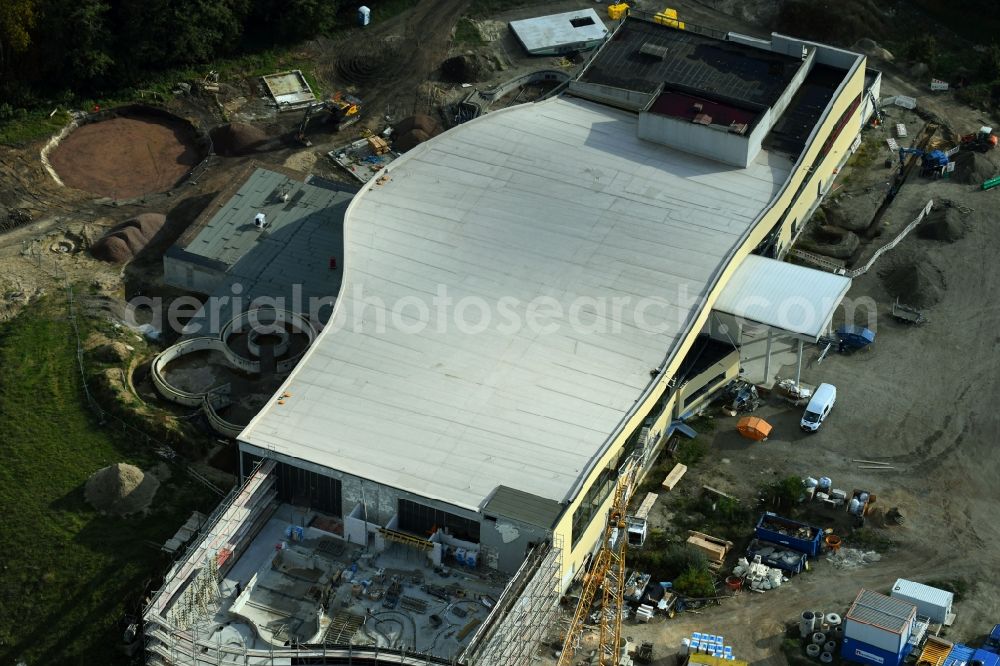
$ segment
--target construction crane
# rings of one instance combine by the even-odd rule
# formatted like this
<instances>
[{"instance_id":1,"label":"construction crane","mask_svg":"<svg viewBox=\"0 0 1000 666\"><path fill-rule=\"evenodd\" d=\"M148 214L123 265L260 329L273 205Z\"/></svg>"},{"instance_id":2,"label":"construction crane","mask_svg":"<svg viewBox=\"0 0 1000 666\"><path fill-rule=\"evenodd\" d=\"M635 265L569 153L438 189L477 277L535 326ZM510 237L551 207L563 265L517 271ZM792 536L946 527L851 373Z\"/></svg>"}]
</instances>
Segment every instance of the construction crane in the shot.
<instances>
[{"instance_id":1,"label":"construction crane","mask_svg":"<svg viewBox=\"0 0 1000 666\"><path fill-rule=\"evenodd\" d=\"M342 92L338 92L326 100L315 102L306 107L296 135L299 141L308 147L312 144L307 137L307 130L311 120L320 112L324 113L325 118L333 127L334 131L338 131L361 120L362 101L356 97Z\"/></svg>"},{"instance_id":2,"label":"construction crane","mask_svg":"<svg viewBox=\"0 0 1000 666\"><path fill-rule=\"evenodd\" d=\"M614 491L607 521L600 546L584 586L581 596L565 638L557 666L570 666L584 630L584 624L598 591L602 590L602 605L599 613L600 637L597 657L599 666L618 666L620 657L620 644L626 568L625 562L628 539L627 530L628 520L626 512L641 469L641 457L634 452L620 468Z\"/></svg>"}]
</instances>

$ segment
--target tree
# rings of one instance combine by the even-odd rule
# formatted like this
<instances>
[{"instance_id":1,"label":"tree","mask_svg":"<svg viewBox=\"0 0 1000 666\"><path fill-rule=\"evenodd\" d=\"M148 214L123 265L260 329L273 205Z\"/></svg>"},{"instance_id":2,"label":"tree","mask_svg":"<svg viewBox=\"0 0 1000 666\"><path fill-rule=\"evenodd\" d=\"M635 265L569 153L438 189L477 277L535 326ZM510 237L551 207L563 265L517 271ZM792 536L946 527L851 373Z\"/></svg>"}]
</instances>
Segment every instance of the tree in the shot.
<instances>
[{"instance_id":1,"label":"tree","mask_svg":"<svg viewBox=\"0 0 1000 666\"><path fill-rule=\"evenodd\" d=\"M31 31L36 21L35 0L1 0L0 5L0 70L2 70L8 56L8 52L12 54L26 51L31 43Z\"/></svg>"},{"instance_id":2,"label":"tree","mask_svg":"<svg viewBox=\"0 0 1000 666\"><path fill-rule=\"evenodd\" d=\"M707 568L691 566L686 569L680 576L674 579L673 584L674 591L687 597L696 599L701 598L709 598L714 597L716 593L711 573Z\"/></svg>"},{"instance_id":3,"label":"tree","mask_svg":"<svg viewBox=\"0 0 1000 666\"><path fill-rule=\"evenodd\" d=\"M983 82L991 82L1000 79L1000 44L994 43L987 48L982 54L977 69L977 78Z\"/></svg>"}]
</instances>

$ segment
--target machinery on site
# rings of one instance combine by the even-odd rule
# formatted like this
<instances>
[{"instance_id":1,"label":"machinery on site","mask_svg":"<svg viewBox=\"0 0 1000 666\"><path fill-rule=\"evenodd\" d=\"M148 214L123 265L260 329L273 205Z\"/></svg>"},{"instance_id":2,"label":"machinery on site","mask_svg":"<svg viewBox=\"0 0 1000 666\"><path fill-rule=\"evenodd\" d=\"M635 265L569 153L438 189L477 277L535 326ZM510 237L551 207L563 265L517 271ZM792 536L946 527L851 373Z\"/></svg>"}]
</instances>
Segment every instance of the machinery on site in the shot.
<instances>
[{"instance_id":1,"label":"machinery on site","mask_svg":"<svg viewBox=\"0 0 1000 666\"><path fill-rule=\"evenodd\" d=\"M992 127L986 126L982 126L977 132L962 136L960 145L963 150L973 150L979 152L986 152L996 147L998 143L998 137L993 132Z\"/></svg>"},{"instance_id":2,"label":"machinery on site","mask_svg":"<svg viewBox=\"0 0 1000 666\"><path fill-rule=\"evenodd\" d=\"M307 139L307 130L312 121L318 119L331 126L335 132L356 123L361 119L362 101L355 96L341 92L337 92L328 99L315 102L306 107L296 135L298 140L306 146L310 146L311 142Z\"/></svg>"},{"instance_id":3,"label":"machinery on site","mask_svg":"<svg viewBox=\"0 0 1000 666\"><path fill-rule=\"evenodd\" d=\"M584 629L597 594L601 590L601 603L596 620L599 624L599 643L597 647L596 662L599 666L618 666L621 659L620 650L622 617L625 606L626 570L626 552L629 539L627 534L628 518L626 513L629 501L636 486L641 468L641 456L633 453L620 467L612 498L610 509L600 545L584 583L582 592L564 641L557 666L569 666L575 663L574 654L579 647Z\"/></svg>"},{"instance_id":4,"label":"machinery on site","mask_svg":"<svg viewBox=\"0 0 1000 666\"><path fill-rule=\"evenodd\" d=\"M899 148L899 162L901 167L905 165L906 155L915 155L921 159L920 172L921 176L941 176L947 168L950 161L949 157L944 151L938 150L926 151L916 148Z\"/></svg>"}]
</instances>

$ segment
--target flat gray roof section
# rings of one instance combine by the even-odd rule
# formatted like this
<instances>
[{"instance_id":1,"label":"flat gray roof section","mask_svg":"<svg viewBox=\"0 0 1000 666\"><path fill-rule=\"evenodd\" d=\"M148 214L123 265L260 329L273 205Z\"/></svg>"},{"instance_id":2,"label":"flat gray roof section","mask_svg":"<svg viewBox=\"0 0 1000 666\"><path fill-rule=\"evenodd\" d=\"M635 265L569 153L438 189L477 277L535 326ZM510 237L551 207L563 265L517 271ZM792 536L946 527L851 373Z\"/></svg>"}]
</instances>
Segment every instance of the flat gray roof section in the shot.
<instances>
[{"instance_id":1,"label":"flat gray roof section","mask_svg":"<svg viewBox=\"0 0 1000 666\"><path fill-rule=\"evenodd\" d=\"M834 313L850 288L851 280L847 277L750 254L743 261L724 288L713 306L714 310L804 336L814 340L827 333Z\"/></svg>"},{"instance_id":2,"label":"flat gray roof section","mask_svg":"<svg viewBox=\"0 0 1000 666\"><path fill-rule=\"evenodd\" d=\"M217 322L208 322L209 313L203 309L185 326L185 335L218 333L217 326L223 325L259 298L280 299L285 308L301 314L318 314L316 324L322 324L332 311L330 304L315 313L310 313L310 300L336 296L339 291L343 268L343 219L355 189L313 179L304 183L281 173L257 167L231 197L220 196L221 202L209 204L219 209L200 229L196 229L186 248L175 246L167 251L172 257L197 262L199 258L229 264L225 279L211 296L218 307ZM269 223L263 234L253 227L252 220L257 211L265 212ZM289 203L280 202L274 194L288 191ZM330 257L337 258L337 268L330 270Z\"/></svg>"},{"instance_id":3,"label":"flat gray roof section","mask_svg":"<svg viewBox=\"0 0 1000 666\"><path fill-rule=\"evenodd\" d=\"M802 63L798 59L745 45L655 23L630 15L578 79L583 82L599 84L647 93L654 93L661 83L720 97L769 107L777 101ZM639 51L644 47L657 47L663 58Z\"/></svg>"},{"instance_id":4,"label":"flat gray roof section","mask_svg":"<svg viewBox=\"0 0 1000 666\"><path fill-rule=\"evenodd\" d=\"M509 22L510 27L529 53L552 51L564 47L579 45L579 48L592 48L595 42L602 41L609 32L599 15L591 8L575 11Z\"/></svg>"},{"instance_id":5,"label":"flat gray roof section","mask_svg":"<svg viewBox=\"0 0 1000 666\"><path fill-rule=\"evenodd\" d=\"M402 156L384 178L368 183L351 204L345 221L346 273L333 318L281 389L292 394L282 406L272 400L240 435L242 441L465 508L479 510L500 484L558 502L566 501L650 381L650 370L659 366L681 336L717 270L787 180L792 163L763 150L748 169L733 168L637 138L637 115L579 99L559 97L493 112L441 134ZM480 331L454 325L460 301L477 298L492 308L490 324ZM577 308L577 321L542 318L544 326L528 325L528 302L547 312ZM444 287L455 306L444 311L431 301ZM478 307L461 319L478 323Z\"/></svg>"},{"instance_id":6,"label":"flat gray roof section","mask_svg":"<svg viewBox=\"0 0 1000 666\"><path fill-rule=\"evenodd\" d=\"M500 516L546 529L553 528L564 507L560 503L547 499L506 486L501 485L483 508L483 513L495 517Z\"/></svg>"},{"instance_id":7,"label":"flat gray roof section","mask_svg":"<svg viewBox=\"0 0 1000 666\"><path fill-rule=\"evenodd\" d=\"M916 606L909 602L894 598L863 588L859 593L846 615L846 619L870 625L898 634L904 633L916 614Z\"/></svg>"}]
</instances>

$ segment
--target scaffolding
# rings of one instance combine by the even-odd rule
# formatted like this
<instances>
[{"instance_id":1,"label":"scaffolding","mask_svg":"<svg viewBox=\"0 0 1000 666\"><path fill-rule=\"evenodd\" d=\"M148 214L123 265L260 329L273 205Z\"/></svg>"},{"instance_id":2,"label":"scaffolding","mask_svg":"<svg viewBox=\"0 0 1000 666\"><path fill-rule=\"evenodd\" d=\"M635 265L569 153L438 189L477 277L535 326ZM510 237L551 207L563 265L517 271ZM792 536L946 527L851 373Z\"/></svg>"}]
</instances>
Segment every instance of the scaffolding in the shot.
<instances>
[{"instance_id":1,"label":"scaffolding","mask_svg":"<svg viewBox=\"0 0 1000 666\"><path fill-rule=\"evenodd\" d=\"M544 634L550 627L557 610L560 593L560 575L562 564L562 542L560 537L553 537L552 541L535 547L510 582L490 614L459 659L461 663L473 666L489 666L499 664L506 666L524 666L533 662L539 644Z\"/></svg>"}]
</instances>

